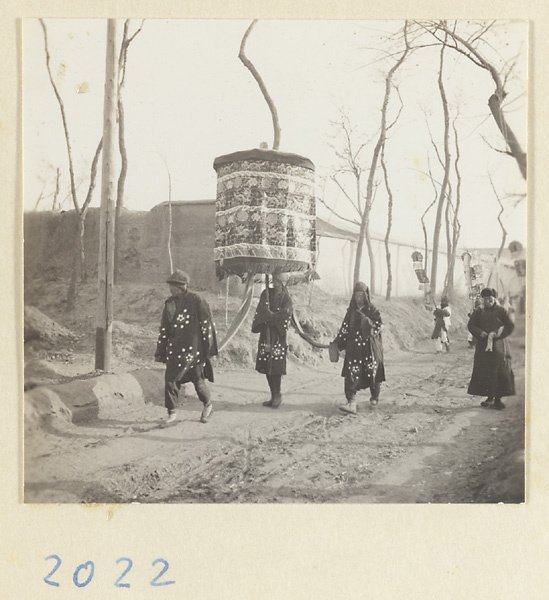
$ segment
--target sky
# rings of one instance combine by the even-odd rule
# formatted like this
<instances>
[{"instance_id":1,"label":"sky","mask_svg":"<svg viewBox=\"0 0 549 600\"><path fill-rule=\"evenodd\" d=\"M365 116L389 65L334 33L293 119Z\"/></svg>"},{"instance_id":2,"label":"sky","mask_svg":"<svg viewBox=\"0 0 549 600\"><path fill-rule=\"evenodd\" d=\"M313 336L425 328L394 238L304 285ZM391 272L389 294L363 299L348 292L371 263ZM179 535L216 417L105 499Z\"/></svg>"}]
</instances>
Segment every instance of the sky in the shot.
<instances>
[{"instance_id":1,"label":"sky","mask_svg":"<svg viewBox=\"0 0 549 600\"><path fill-rule=\"evenodd\" d=\"M238 58L239 45L250 21L232 20L147 20L129 48L124 101L129 168L126 185L125 208L145 211L170 198L166 165L170 170L173 201L215 199L216 175L212 165L216 156L273 142L271 115L255 80ZM399 44L387 44L386 35L402 27L402 21L258 21L248 40L245 52L261 74L276 105L282 129L280 150L308 156L317 167L317 192L334 211L348 219L355 216L343 193L329 179L340 168L336 152L342 148L337 125L343 111L354 128L357 140L372 140L363 151L363 165L367 173L379 126L385 74L395 61L386 52L400 51ZM504 150L502 139L486 104L495 87L488 73L454 51L445 56L444 83L459 137L462 206L460 247L498 247L503 233L497 219L500 209L492 185L500 196L526 193L526 186L513 159L497 150ZM439 48L427 47L416 51L394 76L404 107L387 140L386 157L394 199L393 238L423 246L420 217L435 198L431 179L424 174L430 167L436 182L443 178L430 137L442 148L443 117L437 82ZM46 20L53 75L66 107L80 203L85 199L91 161L102 132L106 20ZM23 158L25 210L33 210L42 191L41 209L50 209L56 169L61 168L61 200L68 195L68 161L59 108L47 74L42 29L37 19L23 21ZM524 150L527 145L527 66L527 22L498 23L482 48L498 66L519 56L507 86L509 93L508 119ZM506 199L502 218L509 241L526 242L526 200ZM387 222L387 195L380 183L372 213L371 230L384 233ZM319 202L317 213L337 225L338 219ZM389 108L391 121L398 114L399 100L393 92ZM344 187L352 194L354 182L340 174ZM91 206L100 205L99 179ZM142 23L132 19L130 33ZM426 219L432 228L433 208ZM72 209L70 197L62 208ZM375 182L383 182L381 169Z\"/></svg>"}]
</instances>

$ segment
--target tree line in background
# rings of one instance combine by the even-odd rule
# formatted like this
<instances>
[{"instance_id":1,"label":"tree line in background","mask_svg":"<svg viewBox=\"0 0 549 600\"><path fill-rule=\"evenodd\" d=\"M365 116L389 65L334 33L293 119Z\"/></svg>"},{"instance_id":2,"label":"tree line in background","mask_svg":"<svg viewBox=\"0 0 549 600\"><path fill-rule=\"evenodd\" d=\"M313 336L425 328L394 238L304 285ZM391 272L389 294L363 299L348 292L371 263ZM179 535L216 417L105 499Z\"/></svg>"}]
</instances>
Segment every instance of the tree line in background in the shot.
<instances>
[{"instance_id":1,"label":"tree line in background","mask_svg":"<svg viewBox=\"0 0 549 600\"><path fill-rule=\"evenodd\" d=\"M339 165L328 177L335 184L355 216L349 217L338 207L332 206L321 197L319 201L340 218L357 226L359 230L354 266L354 281L359 280L364 244L369 258L370 288L373 295L377 293L375 281L376 270L370 231L372 209L380 187L384 188L387 205L387 226L385 234L385 251L388 275L385 296L389 300L392 290L392 269L389 245L393 217L394 197L391 184L392 170L387 156L391 151L391 132L401 116L404 106L398 80L399 69L416 53L435 47L439 50L438 69L433 74L437 81L442 111L442 139L435 139L426 120L433 151L428 157L427 175L432 185L434 197L420 219L424 235L425 271L430 273L430 291L433 296L437 291L437 263L442 234L446 236L447 268L442 294L452 297L454 284L453 275L461 227L459 216L461 200L459 109L450 107L446 93L445 60L449 53L457 53L484 71L494 84L494 92L487 100L489 112L501 135L502 147L490 149L509 155L516 163L522 177L526 179L527 157L507 121L505 111L508 98L506 86L522 50L510 61L494 61L488 52L499 39L495 34L499 22L457 21L405 21L398 32L383 37L377 60L384 77L384 91L379 108L379 123L375 131L368 131L361 121L342 110L338 121L334 123L335 133L332 144ZM43 33L47 72L59 107L66 145L68 163L69 193L61 199L61 167L49 165L49 171L55 173L55 191L45 195L46 186L51 180L43 179L43 187L35 205L35 209L48 198L52 198L51 210L61 210L70 197L78 219L74 257L67 299L68 310L74 307L79 283L86 281L84 254L85 221L96 183L98 161L102 150L103 138L99 138L88 174L77 179L73 162L69 125L64 103L52 73L46 23L40 18ZM120 260L117 250L120 233L118 225L124 202L124 189L129 165L125 139L124 93L129 46L143 28L144 20L130 33L131 20L125 20L118 58L117 106L118 142L121 165L118 178L115 227L115 274ZM276 105L258 71L246 54L246 41L258 21L254 20L244 33L238 57L254 77L271 112L274 132L273 149L278 149L280 144L280 126ZM507 235L501 219L504 209L503 198L488 173L500 210L497 219L502 230L501 255ZM426 217L433 210L436 215L430 231L427 225ZM88 184L85 195L79 191L86 180ZM430 267L427 263L430 250L432 258ZM431 165L431 156L435 157L436 165Z\"/></svg>"},{"instance_id":2,"label":"tree line in background","mask_svg":"<svg viewBox=\"0 0 549 600\"><path fill-rule=\"evenodd\" d=\"M421 217L421 224L424 235L424 269L430 276L425 292L433 299L438 287L437 274L441 235L445 233L446 243L447 267L441 294L452 297L454 290L453 276L461 228L459 216L461 200L460 143L458 129L459 107L455 107L453 116L446 93L445 58L449 52L458 53L486 72L494 84L494 93L486 100L489 111L501 135L502 146L491 150L506 154L516 162L522 178L526 180L527 158L505 116L507 93L506 86L522 50L518 49L516 56L497 65L486 58L483 48L493 49L494 39L489 38L498 26L497 22L452 21L406 21L399 31L385 38L385 47L378 60L382 65L385 88L379 111L379 123L377 132L367 132L358 120L354 120L342 109L339 121L334 124L335 131L333 147L340 164L339 169L330 176L356 216L348 219L341 210L337 210L321 197L320 202L339 218L360 227L354 269L354 282L359 279L364 242L368 249L371 293L380 293L376 289L376 269L370 237L370 217L378 186L384 185L387 202L387 224L385 239L387 271L386 298L390 299L392 288L392 269L389 243L392 224L394 199L391 187L391 174L385 157L391 130L400 118L403 108L403 99L395 78L398 69L416 53L426 48L439 47L438 71L432 74L437 80L442 112L442 139L435 140L426 117L426 124L437 165L432 167L429 154L427 175L433 186L433 199ZM500 208L497 219L502 231L502 237L497 259L501 257L507 234L501 218L504 211L503 197L496 189L492 177L488 172L491 185ZM435 212L434 222L429 232L425 219L433 208ZM431 265L426 264L431 250ZM393 116L389 117L390 106Z\"/></svg>"}]
</instances>

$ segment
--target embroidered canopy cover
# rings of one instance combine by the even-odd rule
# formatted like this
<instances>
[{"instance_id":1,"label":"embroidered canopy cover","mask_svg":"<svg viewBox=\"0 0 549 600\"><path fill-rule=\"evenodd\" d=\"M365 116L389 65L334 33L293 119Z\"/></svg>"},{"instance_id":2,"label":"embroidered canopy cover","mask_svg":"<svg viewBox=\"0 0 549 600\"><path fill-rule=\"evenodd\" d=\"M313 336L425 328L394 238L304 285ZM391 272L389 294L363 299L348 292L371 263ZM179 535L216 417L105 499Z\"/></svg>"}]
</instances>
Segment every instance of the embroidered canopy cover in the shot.
<instances>
[{"instance_id":1,"label":"embroidered canopy cover","mask_svg":"<svg viewBox=\"0 0 549 600\"><path fill-rule=\"evenodd\" d=\"M315 172L313 163L305 157L273 150L253 149L216 157L213 166L217 173L215 260L218 267L222 272L242 276L246 274L302 271L313 268L316 254L316 239Z\"/></svg>"}]
</instances>

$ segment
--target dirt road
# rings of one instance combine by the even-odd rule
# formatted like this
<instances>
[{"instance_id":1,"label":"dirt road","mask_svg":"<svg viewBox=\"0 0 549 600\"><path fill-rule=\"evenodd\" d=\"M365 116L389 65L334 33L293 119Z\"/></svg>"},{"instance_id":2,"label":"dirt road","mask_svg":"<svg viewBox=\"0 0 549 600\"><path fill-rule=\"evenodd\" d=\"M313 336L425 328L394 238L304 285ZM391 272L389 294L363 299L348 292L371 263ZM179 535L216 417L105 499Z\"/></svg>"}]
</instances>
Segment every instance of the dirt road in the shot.
<instances>
[{"instance_id":1,"label":"dirt road","mask_svg":"<svg viewBox=\"0 0 549 600\"><path fill-rule=\"evenodd\" d=\"M465 394L473 356L464 339L455 339L450 354L434 355L430 339L418 345L413 352L394 351L386 354L387 383L383 385L381 403L372 409L367 392L360 393L358 415L346 415L337 409L344 400L340 364L327 363L320 369L303 368L293 363L283 381L284 401L277 411L260 405L268 396L265 378L254 372L217 370L213 393L215 409L209 424L199 423L200 405L191 386L178 412L179 421L165 428L161 423L165 416L163 408L146 402L103 411L98 420L80 427L65 421L25 441L25 502L260 503L422 503L521 502L524 497L524 349L512 338L515 373L520 394L507 400L506 411L479 408L480 399Z\"/></svg>"}]
</instances>

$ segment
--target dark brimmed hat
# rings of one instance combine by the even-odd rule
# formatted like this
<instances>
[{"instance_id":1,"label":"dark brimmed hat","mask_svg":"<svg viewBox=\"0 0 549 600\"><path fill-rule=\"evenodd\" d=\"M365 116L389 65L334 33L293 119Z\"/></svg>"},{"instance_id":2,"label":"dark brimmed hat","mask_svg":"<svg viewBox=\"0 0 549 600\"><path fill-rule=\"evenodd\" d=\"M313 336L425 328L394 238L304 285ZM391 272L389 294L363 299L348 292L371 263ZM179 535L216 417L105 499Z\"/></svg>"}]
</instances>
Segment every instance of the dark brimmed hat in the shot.
<instances>
[{"instance_id":1,"label":"dark brimmed hat","mask_svg":"<svg viewBox=\"0 0 549 600\"><path fill-rule=\"evenodd\" d=\"M484 288L481 292L481 297L483 298L491 296L495 298L497 298L497 293L495 289L491 288Z\"/></svg>"},{"instance_id":2,"label":"dark brimmed hat","mask_svg":"<svg viewBox=\"0 0 549 600\"><path fill-rule=\"evenodd\" d=\"M166 281L169 284L177 285L181 285L188 284L190 280L189 276L186 272L177 269L172 273Z\"/></svg>"}]
</instances>

